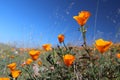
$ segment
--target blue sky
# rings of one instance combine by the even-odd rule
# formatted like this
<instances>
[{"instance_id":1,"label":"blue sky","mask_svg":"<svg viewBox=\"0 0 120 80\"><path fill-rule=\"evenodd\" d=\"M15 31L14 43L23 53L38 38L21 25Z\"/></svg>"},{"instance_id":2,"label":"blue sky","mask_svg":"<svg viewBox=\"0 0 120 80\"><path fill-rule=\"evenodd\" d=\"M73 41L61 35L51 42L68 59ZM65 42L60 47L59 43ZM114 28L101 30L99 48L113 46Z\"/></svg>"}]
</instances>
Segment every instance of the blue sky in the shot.
<instances>
[{"instance_id":1,"label":"blue sky","mask_svg":"<svg viewBox=\"0 0 120 80\"><path fill-rule=\"evenodd\" d=\"M82 44L82 39L81 34L78 30L79 26L80 27L77 23L73 18L73 16L78 15L79 12L83 10L87 10L91 12L91 16L88 21L86 25L89 26L87 33L87 40L88 44L94 43L94 39L102 38L106 40L111 40L115 42L120 40L120 4L119 6L120 0L0 0L0 42L9 43L7 42L14 43L15 41L16 45L17 45L25 47L36 46L40 46L45 43L58 44L57 36L61 33L65 35L65 42L68 43L74 43L75 45L80 44Z\"/></svg>"}]
</instances>

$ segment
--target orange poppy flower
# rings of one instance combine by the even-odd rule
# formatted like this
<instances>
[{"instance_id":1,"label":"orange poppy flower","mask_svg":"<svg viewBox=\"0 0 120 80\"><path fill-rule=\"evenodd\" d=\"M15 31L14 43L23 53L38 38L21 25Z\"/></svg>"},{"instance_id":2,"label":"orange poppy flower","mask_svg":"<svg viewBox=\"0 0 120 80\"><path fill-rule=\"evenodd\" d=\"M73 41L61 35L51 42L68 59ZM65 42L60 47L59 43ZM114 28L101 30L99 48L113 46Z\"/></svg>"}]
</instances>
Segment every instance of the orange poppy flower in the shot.
<instances>
[{"instance_id":1,"label":"orange poppy flower","mask_svg":"<svg viewBox=\"0 0 120 80\"><path fill-rule=\"evenodd\" d=\"M63 56L63 58L65 65L69 67L71 64L72 66L73 61L75 60L75 56L69 54L65 54L67 55Z\"/></svg>"},{"instance_id":2,"label":"orange poppy flower","mask_svg":"<svg viewBox=\"0 0 120 80\"><path fill-rule=\"evenodd\" d=\"M47 51L52 50L51 45L52 44L44 44L42 47Z\"/></svg>"},{"instance_id":3,"label":"orange poppy flower","mask_svg":"<svg viewBox=\"0 0 120 80\"><path fill-rule=\"evenodd\" d=\"M9 68L11 69L9 70L15 70L16 68L16 63L12 63L6 66Z\"/></svg>"},{"instance_id":4,"label":"orange poppy flower","mask_svg":"<svg viewBox=\"0 0 120 80\"><path fill-rule=\"evenodd\" d=\"M33 61L33 60L29 58L28 60L27 58L26 64L28 65L32 63Z\"/></svg>"},{"instance_id":5,"label":"orange poppy flower","mask_svg":"<svg viewBox=\"0 0 120 80\"><path fill-rule=\"evenodd\" d=\"M40 61L38 61L38 65L42 65L42 62Z\"/></svg>"},{"instance_id":6,"label":"orange poppy flower","mask_svg":"<svg viewBox=\"0 0 120 80\"><path fill-rule=\"evenodd\" d=\"M10 58L14 58L13 54L11 57L10 55Z\"/></svg>"},{"instance_id":7,"label":"orange poppy flower","mask_svg":"<svg viewBox=\"0 0 120 80\"><path fill-rule=\"evenodd\" d=\"M0 80L10 80L10 78L0 78Z\"/></svg>"},{"instance_id":8,"label":"orange poppy flower","mask_svg":"<svg viewBox=\"0 0 120 80\"><path fill-rule=\"evenodd\" d=\"M11 71L11 74L13 78L17 78L21 73L21 71L19 70L15 70Z\"/></svg>"},{"instance_id":9,"label":"orange poppy flower","mask_svg":"<svg viewBox=\"0 0 120 80\"><path fill-rule=\"evenodd\" d=\"M106 52L113 43L110 41L104 41L103 39L99 39L95 41L95 45L99 52L102 53Z\"/></svg>"},{"instance_id":10,"label":"orange poppy flower","mask_svg":"<svg viewBox=\"0 0 120 80\"><path fill-rule=\"evenodd\" d=\"M116 56L119 60L120 58L120 53L116 54Z\"/></svg>"},{"instance_id":11,"label":"orange poppy flower","mask_svg":"<svg viewBox=\"0 0 120 80\"><path fill-rule=\"evenodd\" d=\"M91 14L89 13L91 12L86 11L82 11L78 13L80 14L77 16L73 16L73 18L77 21L80 26L84 26L86 23Z\"/></svg>"},{"instance_id":12,"label":"orange poppy flower","mask_svg":"<svg viewBox=\"0 0 120 80\"><path fill-rule=\"evenodd\" d=\"M63 34L59 34L58 36L58 40L61 44L64 40L64 35Z\"/></svg>"},{"instance_id":13,"label":"orange poppy flower","mask_svg":"<svg viewBox=\"0 0 120 80\"><path fill-rule=\"evenodd\" d=\"M23 62L21 65L23 68L26 64L26 62Z\"/></svg>"},{"instance_id":14,"label":"orange poppy flower","mask_svg":"<svg viewBox=\"0 0 120 80\"><path fill-rule=\"evenodd\" d=\"M41 51L35 50L31 50L29 53L33 60L37 60L39 58L40 52Z\"/></svg>"}]
</instances>

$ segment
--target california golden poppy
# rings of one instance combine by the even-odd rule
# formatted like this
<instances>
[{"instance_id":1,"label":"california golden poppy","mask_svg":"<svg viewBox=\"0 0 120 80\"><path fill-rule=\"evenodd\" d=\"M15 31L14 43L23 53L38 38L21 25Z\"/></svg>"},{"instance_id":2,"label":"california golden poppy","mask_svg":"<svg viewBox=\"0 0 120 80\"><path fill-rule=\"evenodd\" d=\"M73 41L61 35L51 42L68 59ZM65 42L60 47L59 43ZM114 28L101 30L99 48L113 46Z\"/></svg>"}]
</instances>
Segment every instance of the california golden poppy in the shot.
<instances>
[{"instance_id":1,"label":"california golden poppy","mask_svg":"<svg viewBox=\"0 0 120 80\"><path fill-rule=\"evenodd\" d=\"M117 53L116 56L119 60L120 58L120 53Z\"/></svg>"},{"instance_id":2,"label":"california golden poppy","mask_svg":"<svg viewBox=\"0 0 120 80\"><path fill-rule=\"evenodd\" d=\"M103 39L99 39L95 41L95 45L99 52L102 53L106 52L113 43L110 41L104 41Z\"/></svg>"},{"instance_id":3,"label":"california golden poppy","mask_svg":"<svg viewBox=\"0 0 120 80\"><path fill-rule=\"evenodd\" d=\"M75 56L74 56L70 54L65 54L67 55L63 56L63 58L65 65L69 67L71 64L72 66L73 61L75 60Z\"/></svg>"},{"instance_id":4,"label":"california golden poppy","mask_svg":"<svg viewBox=\"0 0 120 80\"><path fill-rule=\"evenodd\" d=\"M43 64L42 63L39 59L38 64L39 66Z\"/></svg>"},{"instance_id":5,"label":"california golden poppy","mask_svg":"<svg viewBox=\"0 0 120 80\"><path fill-rule=\"evenodd\" d=\"M6 66L9 68L11 69L9 70L15 70L16 68L16 63L12 63Z\"/></svg>"},{"instance_id":6,"label":"california golden poppy","mask_svg":"<svg viewBox=\"0 0 120 80\"><path fill-rule=\"evenodd\" d=\"M84 26L86 23L91 14L89 13L91 12L86 11L82 11L80 12L79 12L78 16L73 16L73 18L77 21L80 26Z\"/></svg>"},{"instance_id":7,"label":"california golden poppy","mask_svg":"<svg viewBox=\"0 0 120 80\"><path fill-rule=\"evenodd\" d=\"M11 74L13 78L17 78L21 73L21 71L19 70L15 70L11 71Z\"/></svg>"},{"instance_id":8,"label":"california golden poppy","mask_svg":"<svg viewBox=\"0 0 120 80\"><path fill-rule=\"evenodd\" d=\"M58 40L61 44L64 40L64 35L63 34L59 34L58 36Z\"/></svg>"},{"instance_id":9,"label":"california golden poppy","mask_svg":"<svg viewBox=\"0 0 120 80\"><path fill-rule=\"evenodd\" d=\"M21 65L23 68L26 64L26 62L23 62Z\"/></svg>"},{"instance_id":10,"label":"california golden poppy","mask_svg":"<svg viewBox=\"0 0 120 80\"><path fill-rule=\"evenodd\" d=\"M10 58L14 58L13 54L11 57L10 55Z\"/></svg>"},{"instance_id":11,"label":"california golden poppy","mask_svg":"<svg viewBox=\"0 0 120 80\"><path fill-rule=\"evenodd\" d=\"M44 44L42 47L47 51L48 51L52 50L51 45L52 44Z\"/></svg>"},{"instance_id":12,"label":"california golden poppy","mask_svg":"<svg viewBox=\"0 0 120 80\"><path fill-rule=\"evenodd\" d=\"M33 61L33 60L29 58L28 60L27 58L26 64L28 65L32 63Z\"/></svg>"},{"instance_id":13,"label":"california golden poppy","mask_svg":"<svg viewBox=\"0 0 120 80\"><path fill-rule=\"evenodd\" d=\"M10 78L0 78L0 80L10 80Z\"/></svg>"},{"instance_id":14,"label":"california golden poppy","mask_svg":"<svg viewBox=\"0 0 120 80\"><path fill-rule=\"evenodd\" d=\"M37 60L39 58L40 52L41 51L35 50L31 50L29 53L33 60Z\"/></svg>"}]
</instances>

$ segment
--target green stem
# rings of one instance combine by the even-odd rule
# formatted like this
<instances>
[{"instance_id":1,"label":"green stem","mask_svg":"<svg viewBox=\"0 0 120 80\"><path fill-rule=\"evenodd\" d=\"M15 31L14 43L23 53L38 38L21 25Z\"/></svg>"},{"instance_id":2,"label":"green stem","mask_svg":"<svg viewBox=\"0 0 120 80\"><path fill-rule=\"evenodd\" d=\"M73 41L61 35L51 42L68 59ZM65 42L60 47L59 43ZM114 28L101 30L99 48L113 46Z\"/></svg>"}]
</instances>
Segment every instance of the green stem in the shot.
<instances>
[{"instance_id":1,"label":"green stem","mask_svg":"<svg viewBox=\"0 0 120 80\"><path fill-rule=\"evenodd\" d=\"M90 58L90 53L87 47L86 40L86 30L84 26L82 26L81 29L83 40L84 42L82 47L83 47L88 54Z\"/></svg>"},{"instance_id":2,"label":"green stem","mask_svg":"<svg viewBox=\"0 0 120 80\"><path fill-rule=\"evenodd\" d=\"M84 27L85 26L81 27L82 35L84 43L83 43L85 47L87 46L86 43L86 31Z\"/></svg>"},{"instance_id":3,"label":"green stem","mask_svg":"<svg viewBox=\"0 0 120 80\"><path fill-rule=\"evenodd\" d=\"M66 49L67 50L68 50L66 46L64 41L63 40L63 44Z\"/></svg>"},{"instance_id":4,"label":"green stem","mask_svg":"<svg viewBox=\"0 0 120 80\"><path fill-rule=\"evenodd\" d=\"M25 70L25 68L22 69L24 70L28 73L29 77L29 78L33 79L33 77L29 71L29 70L28 66Z\"/></svg>"},{"instance_id":5,"label":"green stem","mask_svg":"<svg viewBox=\"0 0 120 80\"><path fill-rule=\"evenodd\" d=\"M59 54L57 51L57 53L62 60L63 53L62 50L59 45L57 46L60 52Z\"/></svg>"}]
</instances>

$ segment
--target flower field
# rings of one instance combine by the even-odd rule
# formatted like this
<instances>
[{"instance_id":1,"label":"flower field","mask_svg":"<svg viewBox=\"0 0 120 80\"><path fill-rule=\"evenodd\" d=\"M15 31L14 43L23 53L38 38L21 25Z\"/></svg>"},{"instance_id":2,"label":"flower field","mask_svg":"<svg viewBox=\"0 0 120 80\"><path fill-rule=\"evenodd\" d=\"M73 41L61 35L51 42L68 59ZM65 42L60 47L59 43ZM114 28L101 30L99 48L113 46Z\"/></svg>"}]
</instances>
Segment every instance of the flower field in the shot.
<instances>
[{"instance_id":1,"label":"flower field","mask_svg":"<svg viewBox=\"0 0 120 80\"><path fill-rule=\"evenodd\" d=\"M64 42L65 38L65 35L63 34L59 34L58 37L56 37L58 40L57 47L52 47L52 44L48 43L42 45L42 49L38 48L19 48L8 46L0 46L0 80L120 80L120 44L118 43L116 44L111 41L105 40L101 38L95 40L92 46L88 46L86 40L87 39L86 36L87 29L86 25L87 21L89 21L90 16L92 16L90 12L88 11L81 11L77 16L73 16L73 19L80 25L79 30L79 31L82 35L83 39L83 44L80 46L69 46Z\"/></svg>"}]
</instances>

